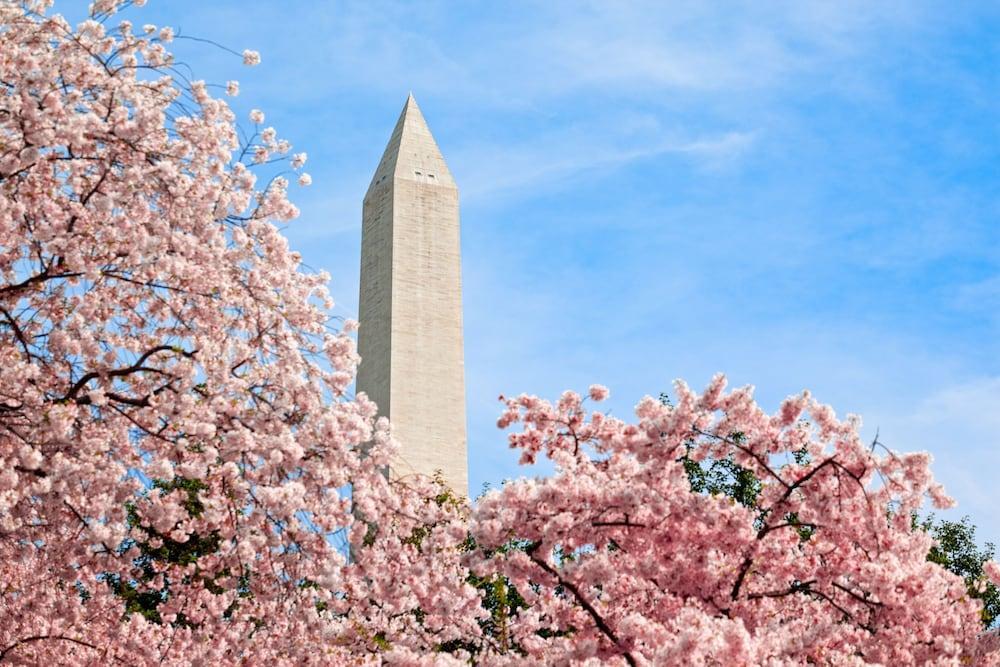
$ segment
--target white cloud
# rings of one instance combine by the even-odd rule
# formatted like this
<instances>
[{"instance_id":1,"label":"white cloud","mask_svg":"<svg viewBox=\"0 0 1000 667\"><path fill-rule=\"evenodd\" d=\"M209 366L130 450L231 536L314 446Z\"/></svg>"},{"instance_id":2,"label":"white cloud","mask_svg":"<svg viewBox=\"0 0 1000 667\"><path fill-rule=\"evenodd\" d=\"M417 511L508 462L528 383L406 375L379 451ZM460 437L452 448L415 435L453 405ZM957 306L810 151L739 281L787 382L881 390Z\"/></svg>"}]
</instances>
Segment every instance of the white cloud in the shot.
<instances>
[{"instance_id":1,"label":"white cloud","mask_svg":"<svg viewBox=\"0 0 1000 667\"><path fill-rule=\"evenodd\" d=\"M991 314L993 318L1000 320L1000 275L996 275L984 280L963 285L956 292L954 301L957 307L966 311Z\"/></svg>"},{"instance_id":2,"label":"white cloud","mask_svg":"<svg viewBox=\"0 0 1000 667\"><path fill-rule=\"evenodd\" d=\"M545 100L570 95L625 95L671 103L674 93L726 93L781 86L797 75L820 76L827 65L858 56L902 30L913 30L920 9L912 3L838 2L732 3L725 6L695 2L642 2L520 3L516 9L502 4L455 12L454 5L432 1L417 3L334 2L319 10L313 5L258 3L236 6L212 5L203 9L201 24L225 26L268 25L271 43L261 45L273 90L288 99L329 100L331 90L381 90L395 95L412 88L417 94L462 100L463 105L481 108L541 108Z\"/></svg>"},{"instance_id":3,"label":"white cloud","mask_svg":"<svg viewBox=\"0 0 1000 667\"><path fill-rule=\"evenodd\" d=\"M754 133L734 131L696 139L671 138L672 133L657 129L637 135L621 133L613 120L603 124L574 128L530 142L523 142L513 146L502 144L466 144L449 161L461 166L463 200L474 202L500 194L524 197L536 191L585 173L611 171L637 161L671 155L685 158L699 166L718 168L738 159L754 142Z\"/></svg>"}]
</instances>

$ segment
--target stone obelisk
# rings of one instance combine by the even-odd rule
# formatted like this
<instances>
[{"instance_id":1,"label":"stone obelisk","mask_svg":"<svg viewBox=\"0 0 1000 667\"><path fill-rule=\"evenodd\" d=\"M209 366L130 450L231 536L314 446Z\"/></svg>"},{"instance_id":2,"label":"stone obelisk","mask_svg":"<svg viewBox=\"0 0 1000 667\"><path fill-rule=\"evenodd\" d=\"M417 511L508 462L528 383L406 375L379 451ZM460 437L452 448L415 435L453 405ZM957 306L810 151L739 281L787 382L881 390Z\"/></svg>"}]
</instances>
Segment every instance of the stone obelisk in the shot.
<instances>
[{"instance_id":1,"label":"stone obelisk","mask_svg":"<svg viewBox=\"0 0 1000 667\"><path fill-rule=\"evenodd\" d=\"M412 94L408 98L364 198L363 214L358 347L362 358L357 377L357 389L376 402L381 416L389 417L402 450L389 471L393 477L441 472L446 483L459 495L468 496L468 486L458 193L457 186Z\"/></svg>"}]
</instances>

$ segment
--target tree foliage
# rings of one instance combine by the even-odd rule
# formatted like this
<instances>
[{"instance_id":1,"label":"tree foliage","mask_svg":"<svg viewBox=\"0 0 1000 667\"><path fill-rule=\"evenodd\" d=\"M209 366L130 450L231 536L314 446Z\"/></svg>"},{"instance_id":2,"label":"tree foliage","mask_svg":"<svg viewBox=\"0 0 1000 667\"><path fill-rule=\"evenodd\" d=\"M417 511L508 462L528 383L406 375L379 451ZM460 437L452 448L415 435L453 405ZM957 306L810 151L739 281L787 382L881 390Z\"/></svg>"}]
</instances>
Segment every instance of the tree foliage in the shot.
<instances>
[{"instance_id":1,"label":"tree foliage","mask_svg":"<svg viewBox=\"0 0 1000 667\"><path fill-rule=\"evenodd\" d=\"M557 468L551 477L515 480L481 498L472 518L473 536L481 551L471 562L479 577L502 575L523 597L524 605L507 620L506 629L516 649L529 659L556 662L623 662L629 664L997 664L996 635L982 632L980 600L968 596L964 579L927 559L935 538L909 519L928 497L939 508L954 504L930 475L928 454L876 450L859 440L857 419L841 420L807 393L789 397L775 414L767 414L753 401L750 387L727 392L721 375L699 394L678 383L676 404L646 398L638 404L634 423L586 410L582 396L568 391L555 404L527 394L507 400L500 427L521 426L509 436L525 464L546 456ZM998 579L997 566L990 561L981 565L988 578ZM603 387L592 387L588 397L598 401L608 394ZM524 548L499 550L516 537Z\"/></svg>"},{"instance_id":2,"label":"tree foliage","mask_svg":"<svg viewBox=\"0 0 1000 667\"><path fill-rule=\"evenodd\" d=\"M913 515L913 526L929 532L935 540L927 555L927 560L942 566L965 581L969 596L983 602L982 619L985 628L992 628L1000 615L1000 591L995 584L989 581L983 566L995 557L995 546L990 542L980 549L975 540L975 527L967 516L958 521L936 520L932 513L922 519ZM759 509L757 501L763 484L751 470L735 463L732 456L722 459L708 459L701 462L693 461L688 450L682 458L692 491L713 496L724 495L749 508ZM811 533L811 529L802 526L799 533L805 540ZM661 392L659 401L670 406L669 395ZM798 463L804 462L805 453L793 453Z\"/></svg>"}]
</instances>

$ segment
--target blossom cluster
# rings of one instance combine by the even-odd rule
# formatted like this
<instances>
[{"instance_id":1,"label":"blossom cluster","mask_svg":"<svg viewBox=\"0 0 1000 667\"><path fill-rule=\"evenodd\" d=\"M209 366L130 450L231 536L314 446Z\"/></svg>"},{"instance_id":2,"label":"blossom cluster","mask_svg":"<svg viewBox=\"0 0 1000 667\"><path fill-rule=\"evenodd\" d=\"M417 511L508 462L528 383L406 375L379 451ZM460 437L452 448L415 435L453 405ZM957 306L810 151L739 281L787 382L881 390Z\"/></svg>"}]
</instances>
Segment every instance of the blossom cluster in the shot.
<instances>
[{"instance_id":1,"label":"blossom cluster","mask_svg":"<svg viewBox=\"0 0 1000 667\"><path fill-rule=\"evenodd\" d=\"M468 561L478 577L508 581L524 600L508 617L503 646L493 648L498 664L515 648L539 662L593 664L800 665L1000 664L996 633L982 634L979 602L968 597L964 580L926 559L933 539L910 519L926 500L941 508L954 504L930 475L928 453L896 453L860 440L858 418L841 419L807 392L788 398L773 415L757 406L750 387L728 391L721 374L700 394L678 381L673 404L646 397L636 407L636 422L588 411L581 395L567 391L555 404L527 394L506 400L499 427L521 426L508 437L525 464L546 456L556 468L551 477L515 480L481 498L472 517L472 533L480 551ZM760 481L753 504L693 491L685 463L730 460ZM587 394L593 401L605 398L608 390L595 384ZM1000 565L986 563L986 576L998 579Z\"/></svg>"}]
</instances>

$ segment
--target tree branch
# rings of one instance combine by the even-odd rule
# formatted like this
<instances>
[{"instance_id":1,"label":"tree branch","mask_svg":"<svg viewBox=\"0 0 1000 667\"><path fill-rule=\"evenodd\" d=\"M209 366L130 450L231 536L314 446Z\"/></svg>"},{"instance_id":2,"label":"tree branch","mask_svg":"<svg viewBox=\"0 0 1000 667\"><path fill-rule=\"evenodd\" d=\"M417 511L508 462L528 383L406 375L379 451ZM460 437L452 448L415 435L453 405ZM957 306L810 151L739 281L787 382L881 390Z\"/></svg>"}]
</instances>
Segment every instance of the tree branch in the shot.
<instances>
[{"instance_id":1,"label":"tree branch","mask_svg":"<svg viewBox=\"0 0 1000 667\"><path fill-rule=\"evenodd\" d=\"M539 541L535 542L524 551L530 559L543 570L557 580L561 586L572 593L576 600L590 616L600 631L618 648L629 665L635 667L637 663L631 653L624 649L616 635L612 629L576 586L571 582L562 578L558 572L546 562L536 557L535 553L540 545Z\"/></svg>"}]
</instances>

